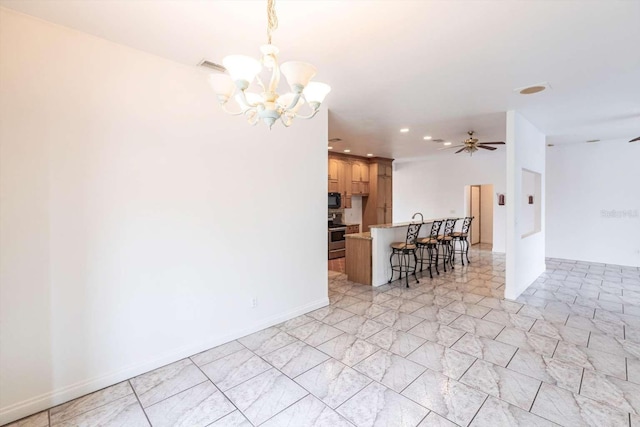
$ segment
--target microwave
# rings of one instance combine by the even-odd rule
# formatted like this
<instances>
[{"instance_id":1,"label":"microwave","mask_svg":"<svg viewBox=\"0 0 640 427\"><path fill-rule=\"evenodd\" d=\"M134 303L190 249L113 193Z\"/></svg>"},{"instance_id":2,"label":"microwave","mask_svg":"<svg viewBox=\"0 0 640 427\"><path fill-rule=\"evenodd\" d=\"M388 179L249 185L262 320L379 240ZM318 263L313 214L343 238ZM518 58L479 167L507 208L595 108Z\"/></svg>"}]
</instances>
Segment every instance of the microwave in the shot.
<instances>
[{"instance_id":1,"label":"microwave","mask_svg":"<svg viewBox=\"0 0 640 427\"><path fill-rule=\"evenodd\" d=\"M341 194L336 192L329 192L328 195L328 208L331 209L340 209L341 207Z\"/></svg>"}]
</instances>

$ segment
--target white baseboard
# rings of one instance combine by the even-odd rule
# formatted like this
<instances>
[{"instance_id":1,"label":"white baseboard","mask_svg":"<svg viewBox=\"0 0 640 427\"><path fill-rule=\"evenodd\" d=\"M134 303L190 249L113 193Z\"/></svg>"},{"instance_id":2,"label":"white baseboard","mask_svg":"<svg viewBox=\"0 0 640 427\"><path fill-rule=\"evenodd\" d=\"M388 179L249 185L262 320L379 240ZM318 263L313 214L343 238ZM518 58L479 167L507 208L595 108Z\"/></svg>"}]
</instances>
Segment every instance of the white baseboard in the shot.
<instances>
[{"instance_id":1,"label":"white baseboard","mask_svg":"<svg viewBox=\"0 0 640 427\"><path fill-rule=\"evenodd\" d=\"M98 376L64 387L34 397L0 409L0 425L6 424L96 391L171 363L277 324L298 316L328 305L330 300L327 297L297 308L286 313L273 316L229 334L205 340L199 343L183 347L167 353L157 358L127 366L121 369Z\"/></svg>"}]
</instances>

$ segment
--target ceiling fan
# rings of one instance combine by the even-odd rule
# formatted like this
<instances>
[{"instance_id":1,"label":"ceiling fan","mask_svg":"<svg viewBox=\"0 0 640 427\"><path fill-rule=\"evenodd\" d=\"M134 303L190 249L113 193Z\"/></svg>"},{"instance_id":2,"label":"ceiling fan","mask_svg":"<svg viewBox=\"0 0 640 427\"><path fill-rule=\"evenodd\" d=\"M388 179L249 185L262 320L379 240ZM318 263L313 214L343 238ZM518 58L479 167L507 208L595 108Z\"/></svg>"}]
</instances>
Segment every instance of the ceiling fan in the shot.
<instances>
[{"instance_id":1,"label":"ceiling fan","mask_svg":"<svg viewBox=\"0 0 640 427\"><path fill-rule=\"evenodd\" d=\"M457 154L465 151L472 154L480 148L493 151L497 149L497 147L491 147L491 145L504 145L504 142L478 142L478 139L473 137L474 131L468 131L469 138L465 139L461 145L454 146L442 148L439 150L443 150L455 148L460 148L454 153Z\"/></svg>"},{"instance_id":2,"label":"ceiling fan","mask_svg":"<svg viewBox=\"0 0 640 427\"><path fill-rule=\"evenodd\" d=\"M633 139L632 139L628 142L630 143L638 141L640 141L640 137L638 137Z\"/></svg>"}]
</instances>

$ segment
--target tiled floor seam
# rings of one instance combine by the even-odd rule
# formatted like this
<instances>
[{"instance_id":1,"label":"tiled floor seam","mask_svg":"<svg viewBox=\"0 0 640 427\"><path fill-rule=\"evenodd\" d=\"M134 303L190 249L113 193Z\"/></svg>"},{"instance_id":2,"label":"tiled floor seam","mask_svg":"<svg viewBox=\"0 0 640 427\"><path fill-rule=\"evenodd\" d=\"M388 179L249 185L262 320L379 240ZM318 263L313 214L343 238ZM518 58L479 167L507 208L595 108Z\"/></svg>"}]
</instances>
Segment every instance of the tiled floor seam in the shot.
<instances>
[{"instance_id":1,"label":"tiled floor seam","mask_svg":"<svg viewBox=\"0 0 640 427\"><path fill-rule=\"evenodd\" d=\"M486 403L490 396L488 393L483 402L473 416L467 425L468 426L470 426L473 422L475 418L482 409L483 407Z\"/></svg>"},{"instance_id":2,"label":"tiled floor seam","mask_svg":"<svg viewBox=\"0 0 640 427\"><path fill-rule=\"evenodd\" d=\"M215 388L221 393L222 393L227 400L232 404L236 411L237 409L244 417L244 412L241 411L229 397L225 392L224 392L217 386L209 378L200 367L195 362L194 364L206 378L207 376L207 380L212 383ZM228 413L213 421L208 425L210 425L225 417L226 416L230 414ZM145 413L146 416L146 411L144 407L142 408ZM254 424L250 422L249 420L250 424ZM152 406L154 405L150 405L150 407ZM230 413L233 412L232 410ZM150 424L153 426L151 423ZM242 351L241 349L240 351ZM234 354L233 352L232 354ZM255 378L254 376L253 378ZM201 382L200 384L202 384ZM193 388L192 386L191 388ZM189 390L188 388L187 390ZM246 419L248 420L248 418Z\"/></svg>"},{"instance_id":3,"label":"tiled floor seam","mask_svg":"<svg viewBox=\"0 0 640 427\"><path fill-rule=\"evenodd\" d=\"M148 415L139 398L130 380L127 380L128 383L132 390L137 402L141 409L150 426L153 426L150 419L149 419Z\"/></svg>"}]
</instances>

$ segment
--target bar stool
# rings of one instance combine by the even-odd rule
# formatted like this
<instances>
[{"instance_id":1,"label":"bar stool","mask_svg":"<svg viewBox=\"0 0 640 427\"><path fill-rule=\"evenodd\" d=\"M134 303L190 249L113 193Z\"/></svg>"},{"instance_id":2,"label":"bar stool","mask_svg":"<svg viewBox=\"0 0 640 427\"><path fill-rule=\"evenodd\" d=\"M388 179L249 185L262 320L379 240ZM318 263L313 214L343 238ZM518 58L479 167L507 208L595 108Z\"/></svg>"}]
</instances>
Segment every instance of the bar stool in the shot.
<instances>
[{"instance_id":1,"label":"bar stool","mask_svg":"<svg viewBox=\"0 0 640 427\"><path fill-rule=\"evenodd\" d=\"M417 247L416 242L422 223L411 223L408 228L405 242L395 242L391 244L392 252L390 257L391 273L391 277L388 283L392 283L394 271L399 271L399 279L403 278L401 273L405 272L406 285L407 289L409 286L408 279L410 268L410 257L413 256L414 262L412 275L416 275L417 261L416 251ZM396 256L398 260L398 264L393 264L394 256ZM417 276L416 277L416 283L419 283Z\"/></svg>"},{"instance_id":2,"label":"bar stool","mask_svg":"<svg viewBox=\"0 0 640 427\"><path fill-rule=\"evenodd\" d=\"M432 273L432 264L435 264L437 274L439 275L438 267L437 266L438 262L437 239L440 228L443 222L442 220L433 221L429 235L427 237L419 238L416 241L418 249L421 267L420 271L423 271L424 255L424 250L427 249L428 261L428 269L430 274L430 278L433 278Z\"/></svg>"},{"instance_id":3,"label":"bar stool","mask_svg":"<svg viewBox=\"0 0 640 427\"><path fill-rule=\"evenodd\" d=\"M452 234L455 228L455 225L458 219L456 218L449 218L445 220L443 234L437 236L438 245L436 246L439 253L441 249L443 253L443 261L444 271L447 272L446 266L448 262L452 269L454 268L452 261L452 248L451 243L453 239Z\"/></svg>"},{"instance_id":4,"label":"bar stool","mask_svg":"<svg viewBox=\"0 0 640 427\"><path fill-rule=\"evenodd\" d=\"M452 233L452 262L455 262L455 257L456 253L460 254L461 262L464 267L464 257L466 257L468 265L470 262L468 257L469 243L467 239L470 228L471 223L474 217L465 217L462 226L461 231ZM457 243L460 249L456 249L456 243Z\"/></svg>"}]
</instances>

